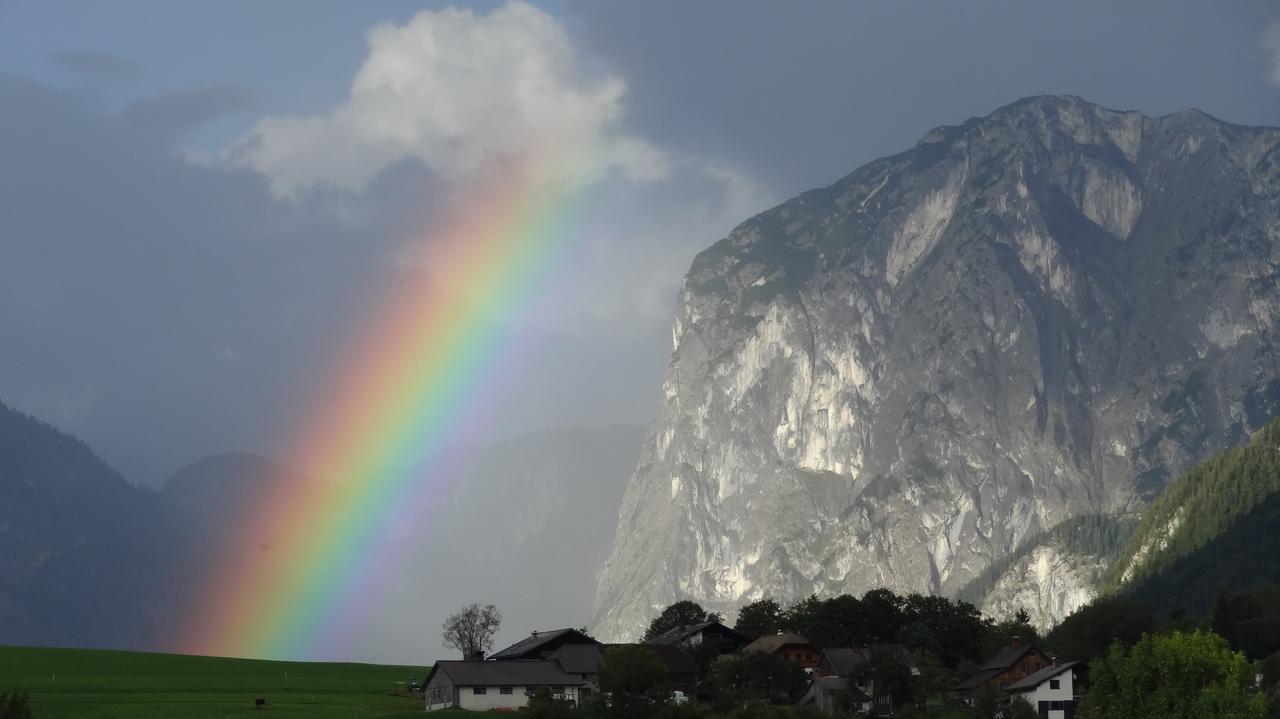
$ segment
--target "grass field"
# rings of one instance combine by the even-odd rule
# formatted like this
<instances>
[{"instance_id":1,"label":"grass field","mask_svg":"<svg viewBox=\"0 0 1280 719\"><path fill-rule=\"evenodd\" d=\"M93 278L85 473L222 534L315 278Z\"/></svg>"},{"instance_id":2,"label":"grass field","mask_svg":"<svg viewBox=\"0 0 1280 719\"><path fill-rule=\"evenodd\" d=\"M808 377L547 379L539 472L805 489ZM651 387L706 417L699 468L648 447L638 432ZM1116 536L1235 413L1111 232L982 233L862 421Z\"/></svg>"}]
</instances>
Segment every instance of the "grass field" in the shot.
<instances>
[{"instance_id":1,"label":"grass field","mask_svg":"<svg viewBox=\"0 0 1280 719\"><path fill-rule=\"evenodd\" d=\"M391 719L424 715L420 701L391 694L397 682L424 678L425 668L345 663L282 662L92 650L0 647L0 692L19 687L30 694L34 719L218 719L236 717L307 719ZM255 698L264 698L269 703L263 711L254 708Z\"/></svg>"}]
</instances>

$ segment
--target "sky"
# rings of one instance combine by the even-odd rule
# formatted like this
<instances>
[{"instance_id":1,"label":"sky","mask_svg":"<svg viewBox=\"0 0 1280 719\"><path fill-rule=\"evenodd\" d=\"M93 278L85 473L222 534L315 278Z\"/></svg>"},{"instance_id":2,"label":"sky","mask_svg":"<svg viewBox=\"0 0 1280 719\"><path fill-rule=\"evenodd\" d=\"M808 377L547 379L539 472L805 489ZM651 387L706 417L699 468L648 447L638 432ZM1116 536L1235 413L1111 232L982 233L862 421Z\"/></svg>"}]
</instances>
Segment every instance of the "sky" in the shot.
<instances>
[{"instance_id":1,"label":"sky","mask_svg":"<svg viewBox=\"0 0 1280 719\"><path fill-rule=\"evenodd\" d=\"M680 278L694 255L755 213L807 189L831 183L871 159L906 149L934 126L958 123L1030 94L1071 93L1110 107L1162 114L1195 107L1238 124L1280 124L1280 6L1265 2L890 3L886 2L486 2L450 4L409 2L84 2L0 0L0 400L81 437L133 482L152 485L204 453L248 450L289 462L287 440L389 288L415 272L449 272L416 262L431 227L496 159L537 147L593 148L576 181L590 199L570 218L574 240L544 289L508 311L508 332L519 337L500 401L488 408L477 442L562 426L649 422L656 410Z\"/></svg>"}]
</instances>

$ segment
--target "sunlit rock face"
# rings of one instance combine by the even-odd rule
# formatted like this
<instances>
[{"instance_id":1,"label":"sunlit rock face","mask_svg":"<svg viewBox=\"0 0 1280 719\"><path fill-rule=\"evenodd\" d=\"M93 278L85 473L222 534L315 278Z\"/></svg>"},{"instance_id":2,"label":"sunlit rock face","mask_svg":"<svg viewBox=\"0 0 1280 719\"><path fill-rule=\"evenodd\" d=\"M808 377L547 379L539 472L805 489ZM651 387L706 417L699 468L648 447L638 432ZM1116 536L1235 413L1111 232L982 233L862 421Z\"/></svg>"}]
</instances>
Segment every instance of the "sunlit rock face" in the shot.
<instances>
[{"instance_id":1,"label":"sunlit rock face","mask_svg":"<svg viewBox=\"0 0 1280 719\"><path fill-rule=\"evenodd\" d=\"M1278 129L1235 127L1194 111L1158 118L1111 111L1071 97L1028 98L960 126L937 128L906 152L870 163L828 188L811 191L747 221L695 259L682 286L660 409L621 507L615 544L599 580L593 621L601 639L633 639L661 606L685 596L727 613L766 594L780 600L880 587L949 594L1023 539L1074 515L1138 507L1186 465L1239 441L1275 413L1280 400L1275 324L1280 315L1280 157Z\"/></svg>"},{"instance_id":2,"label":"sunlit rock face","mask_svg":"<svg viewBox=\"0 0 1280 719\"><path fill-rule=\"evenodd\" d=\"M1032 625L1045 634L1072 613L1095 598L1103 575L1108 567L1108 562L1102 557L1072 553L1056 543L1050 543L1036 548L1012 564L1001 576L980 606L984 614L997 620L1013 619L1019 610L1027 611Z\"/></svg>"}]
</instances>

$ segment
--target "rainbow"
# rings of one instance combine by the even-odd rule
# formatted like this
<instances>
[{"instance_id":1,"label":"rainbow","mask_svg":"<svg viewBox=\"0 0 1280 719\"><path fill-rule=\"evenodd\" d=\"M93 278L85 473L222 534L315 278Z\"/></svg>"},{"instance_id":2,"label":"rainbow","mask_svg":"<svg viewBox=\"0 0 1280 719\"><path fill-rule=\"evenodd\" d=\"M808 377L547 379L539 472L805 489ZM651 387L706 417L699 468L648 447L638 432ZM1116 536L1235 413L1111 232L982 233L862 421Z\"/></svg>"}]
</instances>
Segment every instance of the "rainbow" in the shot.
<instances>
[{"instance_id":1,"label":"rainbow","mask_svg":"<svg viewBox=\"0 0 1280 719\"><path fill-rule=\"evenodd\" d=\"M396 552L385 552L390 533L448 480L448 469L432 461L465 437L492 381L512 359L512 314L544 288L570 242L567 224L574 208L582 204L584 187L578 165L527 161L478 186L434 231L422 233L427 280L410 281L390 292L366 326L358 328L332 379L312 404L284 455L332 480L307 483L305 491L277 483L253 501L242 542L219 550L210 570L197 587L194 609L179 640L179 651L202 654L270 658L339 657L372 600L394 588Z\"/></svg>"}]
</instances>

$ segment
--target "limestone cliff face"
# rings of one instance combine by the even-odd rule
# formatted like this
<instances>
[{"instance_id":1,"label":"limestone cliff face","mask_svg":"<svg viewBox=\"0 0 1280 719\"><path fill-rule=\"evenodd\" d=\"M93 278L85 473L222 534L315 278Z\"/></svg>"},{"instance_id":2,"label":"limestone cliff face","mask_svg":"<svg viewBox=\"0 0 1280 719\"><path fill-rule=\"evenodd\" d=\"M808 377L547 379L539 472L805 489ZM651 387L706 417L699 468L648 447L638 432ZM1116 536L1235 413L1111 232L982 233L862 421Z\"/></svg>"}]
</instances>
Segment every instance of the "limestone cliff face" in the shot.
<instances>
[{"instance_id":1,"label":"limestone cliff face","mask_svg":"<svg viewBox=\"0 0 1280 719\"><path fill-rule=\"evenodd\" d=\"M1020 609L1027 611L1033 626L1045 634L1068 616L1097 597L1101 581L1109 565L1105 559L1097 556L1075 554L1053 544L1036 547L1011 565L1001 576L980 606L984 614L997 620L1012 619Z\"/></svg>"},{"instance_id":2,"label":"limestone cliff face","mask_svg":"<svg viewBox=\"0 0 1280 719\"><path fill-rule=\"evenodd\" d=\"M598 584L593 621L601 639L633 638L659 607L684 596L728 613L765 594L780 600L881 587L948 594L1025 538L1074 515L1138 507L1188 464L1241 439L1277 411L1276 319L1280 317L1280 130L1232 126L1194 111L1158 118L1108 110L1071 97L1029 98L962 125L938 128L907 152L870 163L828 188L811 191L747 221L695 259L682 287L661 406L621 506L616 541Z\"/></svg>"}]
</instances>

